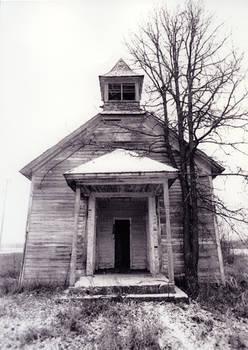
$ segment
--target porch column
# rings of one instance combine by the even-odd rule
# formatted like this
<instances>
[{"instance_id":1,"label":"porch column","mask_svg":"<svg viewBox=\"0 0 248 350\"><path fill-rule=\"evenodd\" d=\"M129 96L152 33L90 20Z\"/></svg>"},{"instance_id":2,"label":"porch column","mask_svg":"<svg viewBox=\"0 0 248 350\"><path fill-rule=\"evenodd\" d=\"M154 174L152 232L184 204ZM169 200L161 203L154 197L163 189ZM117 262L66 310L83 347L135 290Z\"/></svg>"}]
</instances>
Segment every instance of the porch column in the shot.
<instances>
[{"instance_id":1,"label":"porch column","mask_svg":"<svg viewBox=\"0 0 248 350\"><path fill-rule=\"evenodd\" d=\"M72 286L75 284L76 276L76 272L77 252L77 237L78 225L80 206L80 198L81 192L80 187L77 186L76 189L75 197L74 214L74 228L72 240L72 246L71 255L70 266L69 285Z\"/></svg>"},{"instance_id":2,"label":"porch column","mask_svg":"<svg viewBox=\"0 0 248 350\"><path fill-rule=\"evenodd\" d=\"M148 199L148 203L149 225L149 252L148 256L150 260L150 272L154 275L158 274L159 272L159 262L158 241L158 222L156 212L155 196L149 196Z\"/></svg>"},{"instance_id":3,"label":"porch column","mask_svg":"<svg viewBox=\"0 0 248 350\"><path fill-rule=\"evenodd\" d=\"M91 276L94 274L95 266L95 255L96 235L96 226L95 221L96 217L95 208L95 201L96 203L95 195L91 194L89 198L88 206L88 210L87 231L87 247L86 268L86 275Z\"/></svg>"},{"instance_id":4,"label":"porch column","mask_svg":"<svg viewBox=\"0 0 248 350\"><path fill-rule=\"evenodd\" d=\"M170 209L169 196L168 179L166 179L163 183L164 204L165 209L166 223L166 228L167 244L168 264L168 272L169 282L174 284L174 264L173 257L172 242L171 235L170 216Z\"/></svg>"}]
</instances>

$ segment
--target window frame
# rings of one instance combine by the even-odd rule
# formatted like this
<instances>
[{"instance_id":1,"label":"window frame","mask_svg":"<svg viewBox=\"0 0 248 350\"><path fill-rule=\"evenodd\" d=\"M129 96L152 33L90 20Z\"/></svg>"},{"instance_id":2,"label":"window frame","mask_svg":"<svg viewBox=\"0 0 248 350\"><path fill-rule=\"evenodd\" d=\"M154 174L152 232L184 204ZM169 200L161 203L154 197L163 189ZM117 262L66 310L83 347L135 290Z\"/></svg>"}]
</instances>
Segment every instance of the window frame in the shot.
<instances>
[{"instance_id":1,"label":"window frame","mask_svg":"<svg viewBox=\"0 0 248 350\"><path fill-rule=\"evenodd\" d=\"M112 102L130 102L137 101L137 93L136 88L137 90L136 83L130 82L114 82L112 83L108 82L107 85L107 101ZM116 85L120 85L121 89L121 99L110 99L109 96L109 86L114 84ZM123 85L125 85L125 84L129 85L133 84L134 86L134 99L123 99Z\"/></svg>"}]
</instances>

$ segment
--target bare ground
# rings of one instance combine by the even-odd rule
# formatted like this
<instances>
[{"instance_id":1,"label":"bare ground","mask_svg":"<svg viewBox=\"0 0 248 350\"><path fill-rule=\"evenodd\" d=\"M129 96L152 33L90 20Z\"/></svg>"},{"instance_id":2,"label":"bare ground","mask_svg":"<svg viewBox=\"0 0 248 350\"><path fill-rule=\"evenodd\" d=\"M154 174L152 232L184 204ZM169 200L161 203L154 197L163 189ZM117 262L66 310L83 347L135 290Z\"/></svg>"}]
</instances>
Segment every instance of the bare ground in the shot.
<instances>
[{"instance_id":1,"label":"bare ground","mask_svg":"<svg viewBox=\"0 0 248 350\"><path fill-rule=\"evenodd\" d=\"M240 317L234 314L231 309L220 310L212 308L207 309L196 302L178 304L158 302L112 302L108 301L88 302L59 302L58 299L62 292L37 291L4 296L0 298L0 349L99 349L104 350L125 349L177 349L203 350L220 349L248 349L248 317Z\"/></svg>"}]
</instances>

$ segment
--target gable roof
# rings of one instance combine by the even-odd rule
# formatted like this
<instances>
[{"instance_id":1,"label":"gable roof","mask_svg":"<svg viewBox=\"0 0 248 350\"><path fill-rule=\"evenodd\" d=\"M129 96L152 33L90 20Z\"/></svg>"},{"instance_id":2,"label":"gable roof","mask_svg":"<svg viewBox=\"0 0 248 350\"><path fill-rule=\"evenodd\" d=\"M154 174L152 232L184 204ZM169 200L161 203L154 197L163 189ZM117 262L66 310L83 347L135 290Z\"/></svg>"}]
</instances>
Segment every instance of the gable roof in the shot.
<instances>
[{"instance_id":1,"label":"gable roof","mask_svg":"<svg viewBox=\"0 0 248 350\"><path fill-rule=\"evenodd\" d=\"M92 130L97 127L97 126L102 120L103 114L99 113L81 126L73 132L71 133L56 144L47 150L30 162L20 170L20 173L27 177L28 179L32 179L32 174L39 168L62 151L68 146L71 145L74 140L76 140L79 135L85 137L91 134ZM220 173L224 171L224 168L220 165L214 160L208 156L202 151L198 150L197 153L202 160L207 163L214 169L216 173ZM158 118L150 114L145 113L145 118L148 118L154 122L154 126L163 123ZM120 114L121 117L121 111Z\"/></svg>"},{"instance_id":2,"label":"gable roof","mask_svg":"<svg viewBox=\"0 0 248 350\"><path fill-rule=\"evenodd\" d=\"M71 144L77 137L83 133L85 133L96 127L98 123L100 123L101 119L100 114L97 114L89 120L74 131L65 137L60 141L53 146L48 149L40 155L30 162L20 170L20 173L27 177L29 179L33 178L32 177L32 173L38 168L54 157L59 153L66 148L67 144Z\"/></svg>"},{"instance_id":3,"label":"gable roof","mask_svg":"<svg viewBox=\"0 0 248 350\"><path fill-rule=\"evenodd\" d=\"M98 174L117 173L150 172L175 172L179 171L171 166L141 155L134 151L130 151L123 149L117 149L113 151L98 157L66 172L65 174Z\"/></svg>"}]
</instances>

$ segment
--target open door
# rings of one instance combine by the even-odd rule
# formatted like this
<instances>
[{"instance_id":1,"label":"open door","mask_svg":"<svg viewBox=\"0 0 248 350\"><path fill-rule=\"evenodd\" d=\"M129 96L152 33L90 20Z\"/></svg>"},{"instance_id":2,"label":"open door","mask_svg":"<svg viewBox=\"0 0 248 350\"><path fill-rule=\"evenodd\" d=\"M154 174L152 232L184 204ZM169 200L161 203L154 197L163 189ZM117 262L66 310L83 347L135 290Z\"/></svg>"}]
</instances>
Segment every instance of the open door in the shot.
<instances>
[{"instance_id":1,"label":"open door","mask_svg":"<svg viewBox=\"0 0 248 350\"><path fill-rule=\"evenodd\" d=\"M113 231L115 236L115 270L118 272L128 272L130 269L130 221L126 219L116 219L114 225Z\"/></svg>"}]
</instances>

